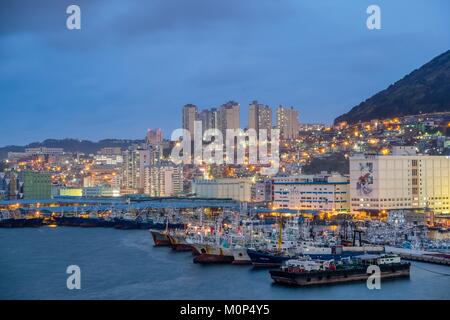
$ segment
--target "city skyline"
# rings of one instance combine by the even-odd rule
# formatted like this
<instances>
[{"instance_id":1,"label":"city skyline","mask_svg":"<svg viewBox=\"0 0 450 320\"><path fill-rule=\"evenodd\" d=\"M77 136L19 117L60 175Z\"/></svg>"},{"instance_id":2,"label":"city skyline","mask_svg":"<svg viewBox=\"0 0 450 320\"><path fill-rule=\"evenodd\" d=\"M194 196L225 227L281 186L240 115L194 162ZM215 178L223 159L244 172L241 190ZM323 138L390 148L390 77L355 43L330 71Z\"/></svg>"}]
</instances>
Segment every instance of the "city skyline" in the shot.
<instances>
[{"instance_id":1,"label":"city skyline","mask_svg":"<svg viewBox=\"0 0 450 320\"><path fill-rule=\"evenodd\" d=\"M335 0L132 0L2 0L0 6L0 271L0 300L148 300L152 311L174 318L275 317L299 311L301 301L360 300L444 300L450 298L450 50L449 1ZM333 314L347 312L332 307ZM281 307L272 303L285 300Z\"/></svg>"},{"instance_id":2,"label":"city skyline","mask_svg":"<svg viewBox=\"0 0 450 320\"><path fill-rule=\"evenodd\" d=\"M162 128L166 139L171 131L181 125L177 115L184 104L193 103L201 109L217 107L229 100L238 101L244 111L253 99L275 108L279 105L293 106L300 111L302 122L330 123L333 119L448 49L450 36L443 8L450 4L436 0L436 7L418 3L378 1L382 11L383 26L381 30L368 30L365 25L368 1L341 3L304 1L300 4L291 0L278 5L268 1L238 5L236 1L214 5L204 1L191 1L189 5L177 1L128 4L78 1L82 11L82 30L74 31L65 30L66 5L43 1L41 7L23 6L28 1L16 1L7 7L0 20L2 56L0 83L4 89L0 94L2 117L21 120L5 122L0 130L0 146L21 145L50 138L73 138L97 141L106 138L141 138L147 128ZM247 125L247 112L241 112L241 127ZM129 14L118 14L116 9L127 9Z\"/></svg>"}]
</instances>

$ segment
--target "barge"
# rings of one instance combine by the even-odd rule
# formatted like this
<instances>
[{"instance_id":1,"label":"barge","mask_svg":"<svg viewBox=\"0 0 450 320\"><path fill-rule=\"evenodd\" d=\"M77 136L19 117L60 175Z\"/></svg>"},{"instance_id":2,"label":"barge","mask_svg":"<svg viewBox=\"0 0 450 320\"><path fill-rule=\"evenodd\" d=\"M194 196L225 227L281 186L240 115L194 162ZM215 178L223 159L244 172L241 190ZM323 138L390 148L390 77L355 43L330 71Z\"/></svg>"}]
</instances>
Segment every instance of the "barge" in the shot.
<instances>
[{"instance_id":1,"label":"barge","mask_svg":"<svg viewBox=\"0 0 450 320\"><path fill-rule=\"evenodd\" d=\"M278 270L273 270L269 271L274 283L295 286L304 286L325 285L343 283L358 281L367 281L371 273L368 268L370 266L378 266L380 270L380 278L385 279L405 277L409 277L410 273L410 263L401 261L400 257L395 255L365 255L346 260L341 260L337 265L332 261L321 262L312 260L300 259L288 260L285 265Z\"/></svg>"}]
</instances>

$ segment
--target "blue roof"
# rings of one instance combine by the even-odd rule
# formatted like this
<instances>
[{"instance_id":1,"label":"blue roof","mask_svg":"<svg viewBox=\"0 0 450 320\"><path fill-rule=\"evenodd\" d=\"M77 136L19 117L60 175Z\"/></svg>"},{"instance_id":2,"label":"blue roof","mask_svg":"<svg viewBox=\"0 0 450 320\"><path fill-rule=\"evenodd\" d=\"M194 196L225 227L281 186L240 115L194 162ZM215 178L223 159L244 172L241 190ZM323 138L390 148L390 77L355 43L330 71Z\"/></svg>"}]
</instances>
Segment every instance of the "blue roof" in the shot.
<instances>
[{"instance_id":1,"label":"blue roof","mask_svg":"<svg viewBox=\"0 0 450 320\"><path fill-rule=\"evenodd\" d=\"M350 184L350 182L349 181L345 182L327 182L323 181L313 182L283 182L279 181L277 182L273 182L274 185L343 185Z\"/></svg>"},{"instance_id":2,"label":"blue roof","mask_svg":"<svg viewBox=\"0 0 450 320\"><path fill-rule=\"evenodd\" d=\"M317 210L302 210L290 209L286 208L272 209L261 207L262 208L257 208L256 211L258 213L277 213L296 214L317 214L321 211Z\"/></svg>"},{"instance_id":3,"label":"blue roof","mask_svg":"<svg viewBox=\"0 0 450 320\"><path fill-rule=\"evenodd\" d=\"M16 204L27 205L31 206L19 208L22 211L33 211L37 210L47 212L71 212L76 211L80 212L85 211L101 211L113 209L117 210L140 209L154 209L173 208L182 209L206 207L209 208L220 208L239 209L240 204L234 200L183 198L158 198L154 200L127 203L123 198L111 199L94 199L73 198L69 199L28 200L5 201L1 201L0 205ZM44 205L48 204L61 204L57 207ZM76 206L64 204L76 204L81 204ZM40 206L36 207L39 202Z\"/></svg>"}]
</instances>

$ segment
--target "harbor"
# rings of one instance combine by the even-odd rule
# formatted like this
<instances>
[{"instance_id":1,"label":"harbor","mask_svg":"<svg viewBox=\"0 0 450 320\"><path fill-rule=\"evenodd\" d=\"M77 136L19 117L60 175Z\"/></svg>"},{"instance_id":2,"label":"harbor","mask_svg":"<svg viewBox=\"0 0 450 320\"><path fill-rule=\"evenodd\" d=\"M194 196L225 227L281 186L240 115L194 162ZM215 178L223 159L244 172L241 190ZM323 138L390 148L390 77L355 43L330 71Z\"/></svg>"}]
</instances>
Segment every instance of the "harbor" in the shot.
<instances>
[{"instance_id":1,"label":"harbor","mask_svg":"<svg viewBox=\"0 0 450 320\"><path fill-rule=\"evenodd\" d=\"M369 265L374 264L380 267L383 285L390 281L410 281L417 269L413 263L425 262L435 268L438 263L446 269L450 261L449 249L450 239L446 230L434 230L426 225L406 223L399 224L391 219L357 219L345 215L323 216L320 212L293 210L270 210L266 208L250 207L231 200L193 199L140 199L131 201L122 199L96 201L65 198L50 200L45 203L26 201L16 203L0 202L3 207L0 225L4 235L14 232L51 236L68 233L88 233L92 236L105 234L119 238L134 238L133 232L138 236L135 240L146 244L145 252L151 249L152 254L162 254L173 263L191 264L202 270L210 266L227 278L231 266L237 272L241 272L249 276L265 274L264 281L268 284L308 287L335 285L348 285L347 282L365 282L371 273L366 270ZM450 274L449 269L437 271L443 278ZM77 245L69 247L78 251L79 238L73 238ZM154 257L148 256L148 264L154 264ZM437 232L441 237L429 236Z\"/></svg>"},{"instance_id":2,"label":"harbor","mask_svg":"<svg viewBox=\"0 0 450 320\"><path fill-rule=\"evenodd\" d=\"M18 299L189 299L198 300L221 299L225 296L229 299L286 299L290 300L329 299L417 299L421 300L434 299L447 299L450 285L450 278L439 273L450 273L447 266L411 262L411 277L381 282L381 290L368 290L364 282L355 282L329 286L297 287L274 285L268 270L230 264L212 265L193 264L191 252L176 252L168 247L154 247L148 230L119 230L112 228L80 228L62 227L52 228L47 226L40 228L0 229L1 253L0 265L1 271L0 292L1 298ZM66 267L73 264L79 265L82 273L81 290L67 290L66 285L67 276Z\"/></svg>"}]
</instances>

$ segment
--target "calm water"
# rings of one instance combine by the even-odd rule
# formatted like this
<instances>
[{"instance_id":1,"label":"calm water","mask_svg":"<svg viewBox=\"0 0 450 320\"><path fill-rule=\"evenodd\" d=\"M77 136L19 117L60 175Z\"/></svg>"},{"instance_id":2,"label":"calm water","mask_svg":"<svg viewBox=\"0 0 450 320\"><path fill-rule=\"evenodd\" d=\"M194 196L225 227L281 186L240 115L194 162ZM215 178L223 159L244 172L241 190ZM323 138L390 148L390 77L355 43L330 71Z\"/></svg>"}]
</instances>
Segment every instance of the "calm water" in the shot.
<instances>
[{"instance_id":1,"label":"calm water","mask_svg":"<svg viewBox=\"0 0 450 320\"><path fill-rule=\"evenodd\" d=\"M273 285L267 270L255 270L248 266L214 265L205 266L193 264L191 253L176 253L167 248L153 248L149 232L133 230L127 231L111 229L55 228L44 227L35 229L0 229L0 299L7 299L450 299L450 277L433 273L422 268L450 275L450 267L413 262L410 279L401 279L382 282L382 290L368 290L365 283L357 283L308 288L292 288ZM66 267L73 264L81 267L81 290L67 290L66 285Z\"/></svg>"}]
</instances>

